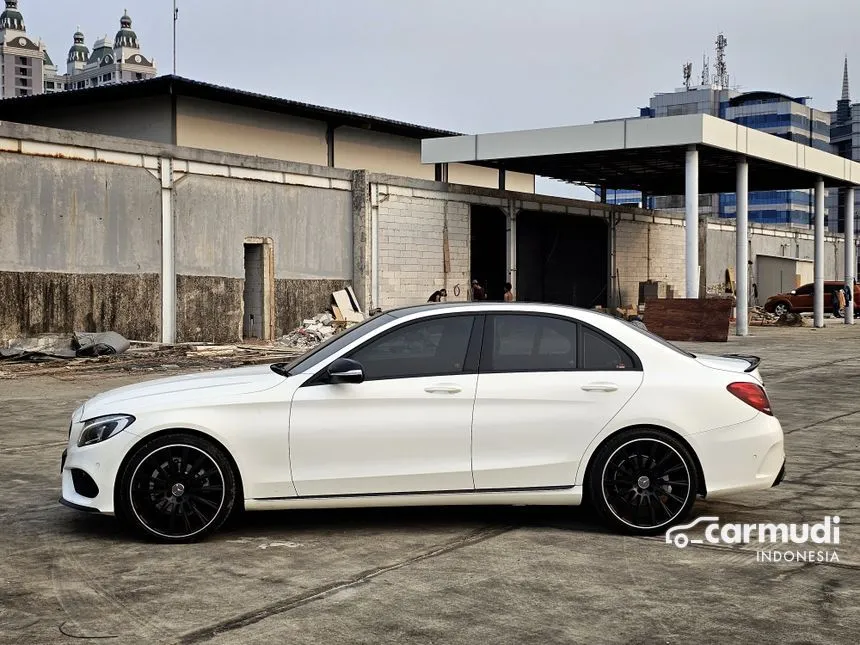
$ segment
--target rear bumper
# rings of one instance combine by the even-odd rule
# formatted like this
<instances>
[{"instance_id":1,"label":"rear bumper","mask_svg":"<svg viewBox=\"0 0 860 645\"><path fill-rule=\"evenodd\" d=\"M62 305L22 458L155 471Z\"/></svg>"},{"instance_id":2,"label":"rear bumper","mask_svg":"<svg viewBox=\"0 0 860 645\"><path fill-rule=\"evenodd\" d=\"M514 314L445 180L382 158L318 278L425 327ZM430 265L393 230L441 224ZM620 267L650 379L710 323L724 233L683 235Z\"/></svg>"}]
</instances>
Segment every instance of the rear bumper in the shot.
<instances>
[{"instance_id":1,"label":"rear bumper","mask_svg":"<svg viewBox=\"0 0 860 645\"><path fill-rule=\"evenodd\" d=\"M702 466L708 498L717 498L742 492L768 489L781 483L785 474L784 436L779 421L774 417L760 413L748 422L716 429L693 436L694 446Z\"/></svg>"}]
</instances>

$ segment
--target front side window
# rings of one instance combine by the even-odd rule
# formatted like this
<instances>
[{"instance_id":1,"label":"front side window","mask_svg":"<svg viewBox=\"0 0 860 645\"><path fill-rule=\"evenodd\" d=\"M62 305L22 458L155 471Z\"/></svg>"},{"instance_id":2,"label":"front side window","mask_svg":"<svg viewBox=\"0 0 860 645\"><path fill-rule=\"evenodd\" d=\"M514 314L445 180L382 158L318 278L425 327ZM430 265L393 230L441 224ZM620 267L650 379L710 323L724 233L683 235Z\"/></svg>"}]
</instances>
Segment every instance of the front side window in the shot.
<instances>
[{"instance_id":1,"label":"front side window","mask_svg":"<svg viewBox=\"0 0 860 645\"><path fill-rule=\"evenodd\" d=\"M436 317L404 324L354 351L349 357L362 365L366 380L454 375L463 373L465 361L475 316L463 315L459 316Z\"/></svg>"},{"instance_id":2,"label":"front side window","mask_svg":"<svg viewBox=\"0 0 860 645\"><path fill-rule=\"evenodd\" d=\"M577 366L577 334L578 328L575 322L546 316L532 315L498 315L488 318L488 335L485 336L481 370L488 372L532 372L574 370Z\"/></svg>"}]
</instances>

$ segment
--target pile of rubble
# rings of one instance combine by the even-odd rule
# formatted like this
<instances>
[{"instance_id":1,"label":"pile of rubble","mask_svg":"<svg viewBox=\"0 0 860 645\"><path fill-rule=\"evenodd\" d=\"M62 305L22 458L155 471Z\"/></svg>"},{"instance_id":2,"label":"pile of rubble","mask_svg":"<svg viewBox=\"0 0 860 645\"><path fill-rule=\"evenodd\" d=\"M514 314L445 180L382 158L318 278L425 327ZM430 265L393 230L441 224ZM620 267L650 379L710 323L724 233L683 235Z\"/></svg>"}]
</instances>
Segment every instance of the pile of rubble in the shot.
<instances>
[{"instance_id":1,"label":"pile of rubble","mask_svg":"<svg viewBox=\"0 0 860 645\"><path fill-rule=\"evenodd\" d=\"M304 320L301 326L293 330L279 339L278 344L297 349L309 349L326 340L336 333L334 317L328 313L322 313L311 319Z\"/></svg>"}]
</instances>

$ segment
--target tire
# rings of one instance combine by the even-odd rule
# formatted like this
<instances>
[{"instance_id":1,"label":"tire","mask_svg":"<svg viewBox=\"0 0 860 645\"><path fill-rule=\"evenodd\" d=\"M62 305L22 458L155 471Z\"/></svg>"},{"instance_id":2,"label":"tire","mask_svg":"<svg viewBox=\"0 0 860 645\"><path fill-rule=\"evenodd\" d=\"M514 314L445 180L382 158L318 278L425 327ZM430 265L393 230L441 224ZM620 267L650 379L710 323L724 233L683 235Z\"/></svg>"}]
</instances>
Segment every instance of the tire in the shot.
<instances>
[{"instance_id":1,"label":"tire","mask_svg":"<svg viewBox=\"0 0 860 645\"><path fill-rule=\"evenodd\" d=\"M774 307L773 312L775 315L780 316L791 313L791 307L788 303L784 302L778 302Z\"/></svg>"},{"instance_id":2,"label":"tire","mask_svg":"<svg viewBox=\"0 0 860 645\"><path fill-rule=\"evenodd\" d=\"M231 464L223 450L206 439L185 432L161 436L140 446L132 455L118 478L117 514L138 533L148 538L167 543L181 543L198 541L218 530L230 515L236 502L238 487Z\"/></svg>"},{"instance_id":3,"label":"tire","mask_svg":"<svg viewBox=\"0 0 860 645\"><path fill-rule=\"evenodd\" d=\"M688 518L696 498L699 473L695 462L685 445L669 433L661 430L641 428L624 432L611 438L596 453L588 478L588 490L589 500L605 523L619 532L637 535L656 535Z\"/></svg>"}]
</instances>

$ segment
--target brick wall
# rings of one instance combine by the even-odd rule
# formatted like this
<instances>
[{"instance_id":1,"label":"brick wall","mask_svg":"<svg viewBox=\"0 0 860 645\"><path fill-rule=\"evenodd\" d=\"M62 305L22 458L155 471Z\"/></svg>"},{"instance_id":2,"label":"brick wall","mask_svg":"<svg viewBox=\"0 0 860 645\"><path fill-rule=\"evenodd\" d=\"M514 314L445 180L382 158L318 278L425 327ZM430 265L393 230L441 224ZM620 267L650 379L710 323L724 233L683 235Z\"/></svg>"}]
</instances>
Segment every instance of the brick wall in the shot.
<instances>
[{"instance_id":1,"label":"brick wall","mask_svg":"<svg viewBox=\"0 0 860 645\"><path fill-rule=\"evenodd\" d=\"M387 308L425 302L435 290L445 287L449 290L448 300L465 300L468 290L470 254L470 207L469 203L390 193L380 193L378 209L379 271L379 286L380 306ZM444 230L447 212L448 241L450 264L448 274L444 270ZM453 287L459 283L461 291L460 296L455 298Z\"/></svg>"},{"instance_id":2,"label":"brick wall","mask_svg":"<svg viewBox=\"0 0 860 645\"><path fill-rule=\"evenodd\" d=\"M632 215L624 212L616 225L616 266L618 270L618 285L613 296L617 299L620 286L621 305L637 304L639 283L650 279L662 283L660 296L665 297L665 286L672 286L676 297L683 297L685 290L685 229L683 219L665 217L643 213Z\"/></svg>"}]
</instances>

